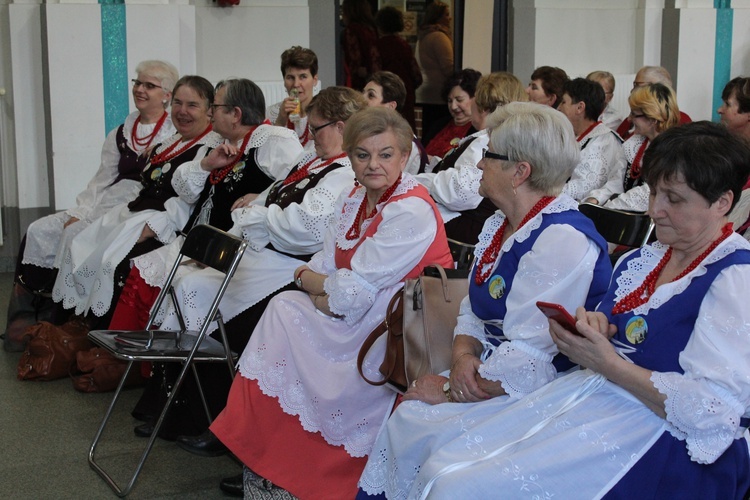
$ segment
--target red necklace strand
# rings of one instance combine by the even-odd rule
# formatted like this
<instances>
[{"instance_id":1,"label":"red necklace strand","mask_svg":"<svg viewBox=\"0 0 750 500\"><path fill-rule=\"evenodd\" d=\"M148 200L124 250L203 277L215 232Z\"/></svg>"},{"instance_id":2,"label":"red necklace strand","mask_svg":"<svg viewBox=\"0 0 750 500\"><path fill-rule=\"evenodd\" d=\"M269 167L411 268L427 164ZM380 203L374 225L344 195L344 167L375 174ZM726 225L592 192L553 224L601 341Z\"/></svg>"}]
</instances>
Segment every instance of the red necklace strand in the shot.
<instances>
[{"instance_id":1,"label":"red necklace strand","mask_svg":"<svg viewBox=\"0 0 750 500\"><path fill-rule=\"evenodd\" d=\"M612 310L613 315L624 313L634 309L647 302L655 291L657 282L660 275L666 265L669 261L672 255L672 248L670 247L659 262L647 276L644 281L639 287L632 291L615 304ZM732 224L728 223L722 229L722 235L710 244L711 245L695 259L676 277L669 282L674 282L682 278L691 272L723 241L733 233Z\"/></svg>"},{"instance_id":2,"label":"red necklace strand","mask_svg":"<svg viewBox=\"0 0 750 500\"><path fill-rule=\"evenodd\" d=\"M304 133L300 136L299 135L299 140L302 146L305 146L309 141L309 127L305 127ZM295 123L288 119L287 122L287 128L296 132L296 130Z\"/></svg>"},{"instance_id":3,"label":"red necklace strand","mask_svg":"<svg viewBox=\"0 0 750 500\"><path fill-rule=\"evenodd\" d=\"M644 142L642 143L637 152L631 165L630 176L632 179L636 179L640 177L641 172L642 158L647 148L649 143L649 139L645 138Z\"/></svg>"},{"instance_id":4,"label":"red necklace strand","mask_svg":"<svg viewBox=\"0 0 750 500\"><path fill-rule=\"evenodd\" d=\"M490 244L484 252L480 261L476 267L475 278L475 282L479 287L488 279L492 272L494 263L498 257L503 240L505 230L508 224L508 218L506 217L499 229L495 233ZM516 230L518 230L534 217L540 213L542 209L552 202L556 198L549 196L545 196L540 199L525 216Z\"/></svg>"},{"instance_id":5,"label":"red necklace strand","mask_svg":"<svg viewBox=\"0 0 750 500\"><path fill-rule=\"evenodd\" d=\"M319 157L315 157L307 163L285 178L283 182L284 186L294 183L306 177L313 163L321 159ZM345 152L324 161L315 167L322 169L338 160L347 156Z\"/></svg>"},{"instance_id":6,"label":"red necklace strand","mask_svg":"<svg viewBox=\"0 0 750 500\"><path fill-rule=\"evenodd\" d=\"M214 185L222 181L234 167L244 156L246 147L252 134L258 125L251 127L251 128L244 137L235 160L230 164L220 169L212 170L209 178L209 182Z\"/></svg>"},{"instance_id":7,"label":"red necklace strand","mask_svg":"<svg viewBox=\"0 0 750 500\"><path fill-rule=\"evenodd\" d=\"M181 141L176 141L170 146L163 151L155 155L150 162L152 164L157 164L164 163L180 155L195 144L212 130L212 126L210 123L205 130L199 135L190 141L178 150L174 151Z\"/></svg>"},{"instance_id":8,"label":"red necklace strand","mask_svg":"<svg viewBox=\"0 0 750 500\"><path fill-rule=\"evenodd\" d=\"M581 140L587 136L597 125L601 124L601 122L600 121L596 121L585 130L582 134L577 137L577 142L581 142Z\"/></svg>"},{"instance_id":9,"label":"red necklace strand","mask_svg":"<svg viewBox=\"0 0 750 500\"><path fill-rule=\"evenodd\" d=\"M156 124L152 132L142 138L138 137L136 132L141 119L140 114L136 119L131 131L131 141L134 150L137 150L139 145L142 150L148 149L164 123L167 117L167 113L165 110L164 112Z\"/></svg>"},{"instance_id":10,"label":"red necklace strand","mask_svg":"<svg viewBox=\"0 0 750 500\"><path fill-rule=\"evenodd\" d=\"M401 182L401 176L400 174L395 183L382 194L375 207L369 214L365 214L367 199L366 193L363 198L354 221L352 225L345 235L347 240L357 240L360 236L361 226L362 222L375 216L377 210L377 206L389 199Z\"/></svg>"}]
</instances>

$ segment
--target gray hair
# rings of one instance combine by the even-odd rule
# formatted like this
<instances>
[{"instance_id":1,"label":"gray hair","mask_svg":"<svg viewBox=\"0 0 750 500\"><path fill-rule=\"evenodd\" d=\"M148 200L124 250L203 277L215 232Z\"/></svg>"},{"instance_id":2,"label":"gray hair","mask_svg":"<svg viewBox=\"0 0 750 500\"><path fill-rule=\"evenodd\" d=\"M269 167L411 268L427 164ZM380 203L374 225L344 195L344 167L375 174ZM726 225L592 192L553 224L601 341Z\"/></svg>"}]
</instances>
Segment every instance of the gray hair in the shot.
<instances>
[{"instance_id":1,"label":"gray hair","mask_svg":"<svg viewBox=\"0 0 750 500\"><path fill-rule=\"evenodd\" d=\"M532 102L511 102L496 109L487 119L487 128L492 146L495 152L506 155L514 162L526 161L531 165L532 171L528 181L533 190L551 196L558 195L572 174L580 159L580 155L574 131L570 122L562 113L548 106Z\"/></svg>"},{"instance_id":2,"label":"gray hair","mask_svg":"<svg viewBox=\"0 0 750 500\"><path fill-rule=\"evenodd\" d=\"M224 102L231 109L236 107L241 110L241 125L258 125L264 121L265 117L265 100L262 91L255 83L250 80L242 78L236 79L228 79L220 81L216 86L216 91L225 87Z\"/></svg>"},{"instance_id":3,"label":"gray hair","mask_svg":"<svg viewBox=\"0 0 750 500\"><path fill-rule=\"evenodd\" d=\"M139 63L135 70L135 74L145 74L159 80L165 93L171 92L179 78L179 73L175 66L167 62L158 60L146 60Z\"/></svg>"},{"instance_id":4,"label":"gray hair","mask_svg":"<svg viewBox=\"0 0 750 500\"><path fill-rule=\"evenodd\" d=\"M671 76L667 69L660 66L644 66L639 69L638 73L642 73L644 77L648 78L649 83L660 83L673 89L673 84Z\"/></svg>"}]
</instances>

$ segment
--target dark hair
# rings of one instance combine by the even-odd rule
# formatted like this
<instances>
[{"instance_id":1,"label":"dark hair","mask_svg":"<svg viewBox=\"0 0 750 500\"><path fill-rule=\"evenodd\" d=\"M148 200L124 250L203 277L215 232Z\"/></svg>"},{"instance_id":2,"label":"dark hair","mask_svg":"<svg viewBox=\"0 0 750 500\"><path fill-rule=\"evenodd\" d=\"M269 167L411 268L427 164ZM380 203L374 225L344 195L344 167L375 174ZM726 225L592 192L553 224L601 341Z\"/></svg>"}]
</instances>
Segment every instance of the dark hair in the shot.
<instances>
[{"instance_id":1,"label":"dark hair","mask_svg":"<svg viewBox=\"0 0 750 500\"><path fill-rule=\"evenodd\" d=\"M315 96L314 96L306 109L308 116L314 112L317 116L326 121L341 121L345 122L355 113L367 107L367 101L361 93L350 88L339 86L334 86L323 89Z\"/></svg>"},{"instance_id":2,"label":"dark hair","mask_svg":"<svg viewBox=\"0 0 750 500\"><path fill-rule=\"evenodd\" d=\"M585 106L585 117L590 120L596 121L602 113L605 107L605 94L601 85L597 82L581 78L566 81L563 86L563 93L568 95L571 99L573 103L584 102Z\"/></svg>"},{"instance_id":3,"label":"dark hair","mask_svg":"<svg viewBox=\"0 0 750 500\"><path fill-rule=\"evenodd\" d=\"M374 30L376 27L375 22L370 5L368 0L343 0L341 7L342 13L346 15L349 23L360 23L372 27Z\"/></svg>"},{"instance_id":4,"label":"dark hair","mask_svg":"<svg viewBox=\"0 0 750 500\"><path fill-rule=\"evenodd\" d=\"M420 25L420 27L435 24L444 16L446 12L449 12L449 8L447 4L439 1L435 1L426 7L424 16Z\"/></svg>"},{"instance_id":5,"label":"dark hair","mask_svg":"<svg viewBox=\"0 0 750 500\"><path fill-rule=\"evenodd\" d=\"M442 96L444 101L447 101L449 95L452 89L456 86L458 86L466 92L470 97L474 97L477 84L482 75L480 72L470 68L466 68L455 72L447 79L443 88Z\"/></svg>"},{"instance_id":6,"label":"dark hair","mask_svg":"<svg viewBox=\"0 0 750 500\"><path fill-rule=\"evenodd\" d=\"M382 87L382 91L383 103L395 102L398 112L402 109L406 99L406 89L403 80L397 75L389 71L378 71L369 76L366 83L373 82Z\"/></svg>"},{"instance_id":7,"label":"dark hair","mask_svg":"<svg viewBox=\"0 0 750 500\"><path fill-rule=\"evenodd\" d=\"M186 75L179 79L176 83L173 89L172 96L173 100L178 89L182 86L187 86L196 92L198 96L206 101L206 105L207 109L214 101L214 87L208 80L200 76L194 75Z\"/></svg>"},{"instance_id":8,"label":"dark hair","mask_svg":"<svg viewBox=\"0 0 750 500\"><path fill-rule=\"evenodd\" d=\"M565 71L557 67L545 66L540 66L534 70L531 76L531 80L540 80L542 83L542 88L547 96L555 95L556 99L552 107L556 109L558 107L562 97L564 83L568 81L569 78Z\"/></svg>"},{"instance_id":9,"label":"dark hair","mask_svg":"<svg viewBox=\"0 0 750 500\"><path fill-rule=\"evenodd\" d=\"M237 107L242 111L241 122L242 125L257 125L263 122L265 118L265 100L262 92L258 86L250 80L246 79L229 79L219 82L216 86L216 91L222 88L226 88L224 99L224 104L232 108Z\"/></svg>"},{"instance_id":10,"label":"dark hair","mask_svg":"<svg viewBox=\"0 0 750 500\"><path fill-rule=\"evenodd\" d=\"M387 6L380 9L375 16L375 22L379 30L384 34L395 34L403 31L404 29L403 13L394 7L390 6Z\"/></svg>"},{"instance_id":11,"label":"dark hair","mask_svg":"<svg viewBox=\"0 0 750 500\"><path fill-rule=\"evenodd\" d=\"M294 46L282 52L281 59L281 73L285 78L287 69L291 68L304 69L308 69L313 77L317 75L318 71L318 61L316 53L310 49L299 46Z\"/></svg>"},{"instance_id":12,"label":"dark hair","mask_svg":"<svg viewBox=\"0 0 750 500\"><path fill-rule=\"evenodd\" d=\"M750 112L750 78L746 77L736 77L728 82L722 92L722 99L725 103L733 94L738 103L738 111L741 113L746 113Z\"/></svg>"},{"instance_id":13,"label":"dark hair","mask_svg":"<svg viewBox=\"0 0 750 500\"><path fill-rule=\"evenodd\" d=\"M718 200L721 195L731 190L734 195L732 209L739 200L742 189L750 173L750 146L720 125L706 121L699 121L668 129L655 138L644 154L642 174L646 183L653 188L662 180L670 180L681 174L690 188L701 195L710 205Z\"/></svg>"}]
</instances>

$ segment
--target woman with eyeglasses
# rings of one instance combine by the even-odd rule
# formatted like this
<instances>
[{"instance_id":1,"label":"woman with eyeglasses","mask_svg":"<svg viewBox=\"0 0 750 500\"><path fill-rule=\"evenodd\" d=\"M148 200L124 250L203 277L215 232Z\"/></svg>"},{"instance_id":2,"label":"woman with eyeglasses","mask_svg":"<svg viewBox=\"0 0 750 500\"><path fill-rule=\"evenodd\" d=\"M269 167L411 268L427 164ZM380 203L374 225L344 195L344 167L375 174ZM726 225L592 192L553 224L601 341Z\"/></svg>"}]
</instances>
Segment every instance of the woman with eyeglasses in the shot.
<instances>
[{"instance_id":1,"label":"woman with eyeglasses","mask_svg":"<svg viewBox=\"0 0 750 500\"><path fill-rule=\"evenodd\" d=\"M489 145L479 165L482 175L478 191L500 209L486 221L475 250L476 259L470 275L469 294L462 302L454 335L451 371L438 375L427 375L416 380L377 438L359 484L361 497L415 498L431 473L424 461L472 423L462 417L474 411L494 411L543 387L573 366L558 350L550 334L548 320L536 305L537 300L556 303L571 311L580 306L594 307L601 300L609 284L611 268L606 245L590 220L577 211L578 202L560 192L579 161L579 152L572 126L564 114L542 104L514 102L498 108L487 118ZM482 454L481 443L467 439L464 446L468 454ZM467 485L466 495L472 497L471 485ZM502 424L495 430L502 434Z\"/></svg>"},{"instance_id":2,"label":"woman with eyeglasses","mask_svg":"<svg viewBox=\"0 0 750 500\"><path fill-rule=\"evenodd\" d=\"M219 146L224 139L212 130L209 113L214 96L213 86L207 79L197 76L184 76L174 86L171 110L172 121L177 130L176 134L141 155L141 190L134 200L114 207L76 236L63 250L59 273L53 289L53 299L67 309L74 309L77 315L91 314L102 319L94 327L107 328L110 318L103 318L119 297L122 285L130 270L129 260L170 242L175 238L174 206L170 199L178 195L170 182L180 167L188 162L201 160L210 150Z\"/></svg>"},{"instance_id":3,"label":"woman with eyeglasses","mask_svg":"<svg viewBox=\"0 0 750 500\"><path fill-rule=\"evenodd\" d=\"M496 109L510 102L527 100L522 83L514 75L504 72L497 72L480 77L471 103L471 124L477 131L460 140L449 153L435 164L428 165L426 171L417 175L417 180L428 188L432 197L437 202L444 220L448 238L471 245L475 244L484 222L495 210L495 206L478 192L479 185L482 174L477 166L488 143L488 137L485 124L486 118Z\"/></svg>"},{"instance_id":4,"label":"woman with eyeglasses","mask_svg":"<svg viewBox=\"0 0 750 500\"><path fill-rule=\"evenodd\" d=\"M641 170L644 154L650 143L661 133L679 124L680 114L675 93L670 87L659 83L655 83L634 88L628 99L631 110L629 117L634 127L634 134L623 143L627 164L624 177L620 177L618 172L612 172L616 176L611 176L603 187L592 191L585 201L616 209L643 212L648 209L649 195L649 188L644 182L641 176Z\"/></svg>"},{"instance_id":5,"label":"woman with eyeglasses","mask_svg":"<svg viewBox=\"0 0 750 500\"><path fill-rule=\"evenodd\" d=\"M163 61L148 60L139 63L135 70L136 77L133 81L132 96L136 110L127 117L124 122L107 135L102 149L100 166L84 191L78 194L75 206L61 212L43 217L30 225L20 245L13 290L8 308L8 318L4 344L5 350L18 351L24 348L22 338L26 327L42 319L60 323L65 319L60 312L54 313L54 305L50 297L62 256L60 249L65 248L73 237L99 217L117 205L134 200L141 188L141 172L143 165L138 163L139 155L173 135L175 131L170 115L166 110L172 96L172 89L179 76L175 66Z\"/></svg>"}]
</instances>

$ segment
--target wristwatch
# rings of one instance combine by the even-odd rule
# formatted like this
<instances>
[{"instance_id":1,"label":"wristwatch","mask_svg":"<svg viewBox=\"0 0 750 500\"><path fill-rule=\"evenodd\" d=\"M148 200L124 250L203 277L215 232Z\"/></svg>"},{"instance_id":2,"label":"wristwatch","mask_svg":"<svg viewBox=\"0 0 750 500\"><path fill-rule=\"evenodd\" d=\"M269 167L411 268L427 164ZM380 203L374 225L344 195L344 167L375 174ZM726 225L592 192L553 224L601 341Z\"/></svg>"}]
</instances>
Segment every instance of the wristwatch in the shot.
<instances>
[{"instance_id":1,"label":"wristwatch","mask_svg":"<svg viewBox=\"0 0 750 500\"><path fill-rule=\"evenodd\" d=\"M302 274L308 270L309 269L302 269L298 274L294 281L296 286L301 290L305 290L303 286L302 278Z\"/></svg>"},{"instance_id":2,"label":"wristwatch","mask_svg":"<svg viewBox=\"0 0 750 500\"><path fill-rule=\"evenodd\" d=\"M444 394L449 402L454 402L453 398L452 397L451 392L450 381L446 381L442 388Z\"/></svg>"}]
</instances>

